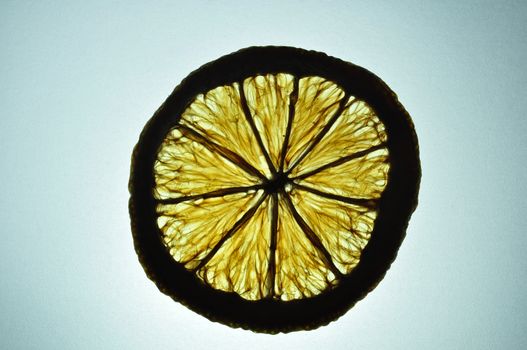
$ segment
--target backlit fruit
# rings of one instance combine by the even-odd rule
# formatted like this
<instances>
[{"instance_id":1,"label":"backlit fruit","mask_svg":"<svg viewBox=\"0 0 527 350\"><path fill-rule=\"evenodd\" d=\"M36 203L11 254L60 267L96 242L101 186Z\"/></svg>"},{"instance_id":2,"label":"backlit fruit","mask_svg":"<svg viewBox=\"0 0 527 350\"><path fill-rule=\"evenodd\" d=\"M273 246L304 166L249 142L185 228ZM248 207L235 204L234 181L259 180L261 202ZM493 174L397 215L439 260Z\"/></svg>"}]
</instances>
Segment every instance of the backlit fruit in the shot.
<instances>
[{"instance_id":1,"label":"backlit fruit","mask_svg":"<svg viewBox=\"0 0 527 350\"><path fill-rule=\"evenodd\" d=\"M130 212L136 249L145 271L163 292L210 319L233 326L271 333L314 328L337 318L378 284L394 259L405 233L410 216L416 205L420 176L417 140L410 118L389 88L378 78L364 69L317 52L285 47L252 47L221 58L196 70L180 84L147 124L134 151L132 162Z\"/></svg>"}]
</instances>

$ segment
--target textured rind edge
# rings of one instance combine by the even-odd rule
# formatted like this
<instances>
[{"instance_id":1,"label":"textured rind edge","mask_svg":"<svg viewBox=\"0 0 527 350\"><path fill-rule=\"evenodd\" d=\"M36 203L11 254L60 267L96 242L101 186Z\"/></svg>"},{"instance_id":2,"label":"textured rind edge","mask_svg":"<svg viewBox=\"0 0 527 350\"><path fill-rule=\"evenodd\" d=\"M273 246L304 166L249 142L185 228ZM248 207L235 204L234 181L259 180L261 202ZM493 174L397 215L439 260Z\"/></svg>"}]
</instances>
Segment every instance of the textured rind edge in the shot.
<instances>
[{"instance_id":1,"label":"textured rind edge","mask_svg":"<svg viewBox=\"0 0 527 350\"><path fill-rule=\"evenodd\" d=\"M251 47L242 49L205 64L188 75L173 91L168 99L163 103L146 124L132 153L131 172L128 188L131 196L129 202L129 209L131 220L131 228L134 241L134 246L140 262L148 278L152 280L160 291L186 307L212 321L227 325L233 328L240 328L256 332L273 334L304 330L311 330L328 324L338 319L379 285L397 256L398 249L405 237L410 218L418 203L418 195L421 177L421 172L418 141L413 121L398 99L397 95L379 77L363 68L317 51L310 51L296 48L277 46L267 46L265 47ZM295 50L300 55L317 55L327 60L360 68L378 83L383 86L382 90L386 99L391 101L405 118L410 130L415 153L412 155L416 161L414 169L409 169L416 179L413 191L413 197L410 201L408 216L404 221L403 225L397 228L400 234L396 249L391 250L392 256L385 256L384 266L382 266L383 272L378 274L373 282L368 287L354 298L350 298L344 302L339 303L340 307L333 311L320 314L318 318L289 324L282 324L278 326L250 323L240 320L227 319L195 303L191 300L181 295L170 286L165 285L151 266L143 251L139 238L141 234L139 227L134 199L136 192L134 186L136 177L135 170L138 159L138 153L149 129L160 111L164 109L170 101L170 97L177 94L186 85L192 76L215 65L218 60L227 60L233 57L247 52L254 49L261 50ZM287 302L275 301L277 303L287 304Z\"/></svg>"}]
</instances>

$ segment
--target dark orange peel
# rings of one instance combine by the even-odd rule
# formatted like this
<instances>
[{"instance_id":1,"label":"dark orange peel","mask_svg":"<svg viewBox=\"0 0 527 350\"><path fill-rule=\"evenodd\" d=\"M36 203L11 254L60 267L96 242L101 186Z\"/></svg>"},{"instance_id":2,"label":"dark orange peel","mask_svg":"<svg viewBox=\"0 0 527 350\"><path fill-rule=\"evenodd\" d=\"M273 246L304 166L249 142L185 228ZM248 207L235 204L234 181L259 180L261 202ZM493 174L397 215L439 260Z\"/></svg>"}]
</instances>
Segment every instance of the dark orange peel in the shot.
<instances>
[{"instance_id":1,"label":"dark orange peel","mask_svg":"<svg viewBox=\"0 0 527 350\"><path fill-rule=\"evenodd\" d=\"M130 211L135 248L146 272L162 292L208 318L231 326L272 333L316 328L339 317L376 286L389 268L404 237L410 217L416 206L420 177L420 168L417 139L411 119L387 85L367 70L321 53L286 47L251 47L223 57L200 68L184 79L146 125L132 156Z\"/></svg>"}]
</instances>

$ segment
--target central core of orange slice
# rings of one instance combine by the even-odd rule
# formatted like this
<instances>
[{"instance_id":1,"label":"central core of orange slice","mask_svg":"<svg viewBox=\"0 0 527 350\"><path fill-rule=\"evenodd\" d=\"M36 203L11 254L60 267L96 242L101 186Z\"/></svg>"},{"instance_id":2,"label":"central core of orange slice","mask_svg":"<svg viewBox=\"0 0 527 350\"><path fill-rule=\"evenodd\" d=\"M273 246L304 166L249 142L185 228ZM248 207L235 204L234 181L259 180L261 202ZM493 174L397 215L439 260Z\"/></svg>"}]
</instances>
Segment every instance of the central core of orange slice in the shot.
<instances>
[{"instance_id":1,"label":"central core of orange slice","mask_svg":"<svg viewBox=\"0 0 527 350\"><path fill-rule=\"evenodd\" d=\"M275 193L280 191L284 189L286 186L291 184L291 181L285 173L281 172L278 172L272 176L269 180L265 181L263 185L264 190L268 193Z\"/></svg>"}]
</instances>

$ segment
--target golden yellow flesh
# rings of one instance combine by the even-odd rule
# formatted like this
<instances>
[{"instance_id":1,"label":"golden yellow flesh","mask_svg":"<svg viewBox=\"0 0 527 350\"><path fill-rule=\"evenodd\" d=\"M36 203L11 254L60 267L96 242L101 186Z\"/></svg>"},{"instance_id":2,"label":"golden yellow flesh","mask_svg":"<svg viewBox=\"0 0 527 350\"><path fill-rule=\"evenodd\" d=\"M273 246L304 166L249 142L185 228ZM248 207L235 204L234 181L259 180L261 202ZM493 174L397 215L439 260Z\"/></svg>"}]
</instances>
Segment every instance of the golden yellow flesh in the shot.
<instances>
[{"instance_id":1,"label":"golden yellow flesh","mask_svg":"<svg viewBox=\"0 0 527 350\"><path fill-rule=\"evenodd\" d=\"M183 114L180 123L195 130L209 140L221 145L230 150L237 153L241 156L261 172L267 175L271 175L262 154L258 148L256 139L248 124L245 120L244 114L240 102L240 97L239 84L235 83L231 86L224 86L216 88L203 95L199 95Z\"/></svg>"},{"instance_id":2,"label":"golden yellow flesh","mask_svg":"<svg viewBox=\"0 0 527 350\"><path fill-rule=\"evenodd\" d=\"M285 74L277 74L276 76L270 75L268 77L258 76L246 79L244 87L248 105L258 130L274 164L277 169L279 165L281 152L286 132L289 104L289 96L293 89L293 76Z\"/></svg>"},{"instance_id":3,"label":"golden yellow flesh","mask_svg":"<svg viewBox=\"0 0 527 350\"><path fill-rule=\"evenodd\" d=\"M286 164L285 169L289 169L291 164L301 153L309 143L321 130L328 120L338 110L339 104L344 95L344 91L335 84L320 77L307 77L299 80L299 91L298 100L296 104L294 118L292 124L292 129L291 138L287 149Z\"/></svg>"},{"instance_id":4,"label":"golden yellow flesh","mask_svg":"<svg viewBox=\"0 0 527 350\"><path fill-rule=\"evenodd\" d=\"M218 154L211 151L204 146L186 137L179 129L173 129L166 137L159 151L155 165L156 186L153 191L156 199L174 198L191 195L196 195L230 187L251 185L257 182L258 178L248 174L239 167Z\"/></svg>"},{"instance_id":5,"label":"golden yellow flesh","mask_svg":"<svg viewBox=\"0 0 527 350\"><path fill-rule=\"evenodd\" d=\"M191 200L176 204L161 204L157 206L158 218L158 226L162 229L164 241L173 257L190 269L196 268L201 261L207 254L219 241L229 228L241 217L248 207L255 202L255 194L238 193L221 197Z\"/></svg>"},{"instance_id":6,"label":"golden yellow flesh","mask_svg":"<svg viewBox=\"0 0 527 350\"><path fill-rule=\"evenodd\" d=\"M329 286L336 283L334 274L330 270L324 262L320 252L311 243L293 217L291 212L284 203L284 199L279 197L279 214L276 255L277 271L275 285L275 294L283 300L299 299L305 297L316 295Z\"/></svg>"},{"instance_id":7,"label":"golden yellow flesh","mask_svg":"<svg viewBox=\"0 0 527 350\"><path fill-rule=\"evenodd\" d=\"M370 106L352 96L347 96L338 85L319 77L306 77L299 79L289 74L280 73L248 78L242 83L218 87L196 98L181 116L181 122L168 133L160 147L154 167L155 183L153 194L157 201L158 225L164 242L173 258L213 288L235 293L248 300L267 298L289 300L311 297L337 285L344 274L349 274L357 265L374 229L378 200L386 187L390 165L385 127ZM276 169L288 173L289 182L274 190L263 185Z\"/></svg>"},{"instance_id":8,"label":"golden yellow flesh","mask_svg":"<svg viewBox=\"0 0 527 350\"><path fill-rule=\"evenodd\" d=\"M304 159L293 169L292 174L294 176L302 174L341 158L346 157L379 145L386 142L387 138L384 127L371 108L364 102L351 97L345 106L347 106L329 131Z\"/></svg>"},{"instance_id":9,"label":"golden yellow flesh","mask_svg":"<svg viewBox=\"0 0 527 350\"><path fill-rule=\"evenodd\" d=\"M244 298L253 300L263 298L271 295L271 277L268 270L270 238L271 233L269 216L269 198L265 199L256 212L240 230L224 243L215 255L203 268L198 271L198 275L207 283L218 289L226 291L234 291Z\"/></svg>"},{"instance_id":10,"label":"golden yellow flesh","mask_svg":"<svg viewBox=\"0 0 527 350\"><path fill-rule=\"evenodd\" d=\"M319 196L303 190L296 190L291 192L291 198L297 209L305 220L315 232L317 232L323 244L330 254L334 263L341 273L346 274L350 272L358 263L360 259L360 254L362 250L366 245L370 237L376 215L375 211L364 207L340 202Z\"/></svg>"},{"instance_id":11,"label":"golden yellow flesh","mask_svg":"<svg viewBox=\"0 0 527 350\"><path fill-rule=\"evenodd\" d=\"M343 164L323 170L304 179L296 180L296 183L320 190L326 192L348 197L372 199L378 199L386 186L389 167L387 150L383 149L369 153L366 155L349 161Z\"/></svg>"}]
</instances>

